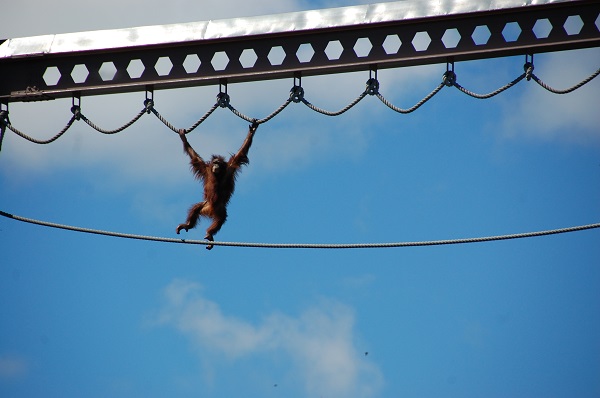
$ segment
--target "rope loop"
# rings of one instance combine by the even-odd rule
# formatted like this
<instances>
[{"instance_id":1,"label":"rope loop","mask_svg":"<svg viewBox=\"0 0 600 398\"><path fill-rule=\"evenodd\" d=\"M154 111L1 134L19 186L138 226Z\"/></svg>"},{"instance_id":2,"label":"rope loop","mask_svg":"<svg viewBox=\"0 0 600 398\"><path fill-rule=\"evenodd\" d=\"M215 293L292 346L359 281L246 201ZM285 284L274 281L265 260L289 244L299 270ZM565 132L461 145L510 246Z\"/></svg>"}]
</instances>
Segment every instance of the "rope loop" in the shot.
<instances>
[{"instance_id":1,"label":"rope loop","mask_svg":"<svg viewBox=\"0 0 600 398\"><path fill-rule=\"evenodd\" d=\"M453 70L447 70L443 75L443 76L442 80L444 85L448 87L454 86L456 83L457 76Z\"/></svg>"},{"instance_id":2,"label":"rope loop","mask_svg":"<svg viewBox=\"0 0 600 398\"><path fill-rule=\"evenodd\" d=\"M530 81L532 79L533 75L534 67L533 63L529 62L526 62L524 65L525 77L527 81Z\"/></svg>"},{"instance_id":3,"label":"rope loop","mask_svg":"<svg viewBox=\"0 0 600 398\"><path fill-rule=\"evenodd\" d=\"M295 103L303 102L304 98L304 90L301 86L295 85L294 85L290 91L290 99Z\"/></svg>"},{"instance_id":4,"label":"rope loop","mask_svg":"<svg viewBox=\"0 0 600 398\"><path fill-rule=\"evenodd\" d=\"M374 95L378 95L379 91L380 84L376 78L370 78L366 83L366 90L367 94L372 96Z\"/></svg>"},{"instance_id":5,"label":"rope loop","mask_svg":"<svg viewBox=\"0 0 600 398\"><path fill-rule=\"evenodd\" d=\"M529 81L531 80L533 76L534 66L534 55L532 54L526 54L525 57L525 62L523 68L524 68L525 76L526 80Z\"/></svg>"},{"instance_id":6,"label":"rope loop","mask_svg":"<svg viewBox=\"0 0 600 398\"><path fill-rule=\"evenodd\" d=\"M218 105L222 108L228 108L230 105L230 96L225 92L220 92L217 96L217 101Z\"/></svg>"},{"instance_id":7,"label":"rope loop","mask_svg":"<svg viewBox=\"0 0 600 398\"><path fill-rule=\"evenodd\" d=\"M150 114L151 113L154 106L154 102L152 99L146 98L143 103L145 108L145 112L148 114Z\"/></svg>"},{"instance_id":8,"label":"rope loop","mask_svg":"<svg viewBox=\"0 0 600 398\"><path fill-rule=\"evenodd\" d=\"M71 108L71 112L73 113L75 120L80 120L82 116L81 112L81 108L80 105L73 105Z\"/></svg>"},{"instance_id":9,"label":"rope loop","mask_svg":"<svg viewBox=\"0 0 600 398\"><path fill-rule=\"evenodd\" d=\"M435 89L416 104L412 107L407 109L403 109L396 106L387 100L384 96L379 93L376 94L377 98L385 105L394 111L402 114L406 114L411 113L415 111L432 98L444 87L444 83L440 83Z\"/></svg>"}]
</instances>

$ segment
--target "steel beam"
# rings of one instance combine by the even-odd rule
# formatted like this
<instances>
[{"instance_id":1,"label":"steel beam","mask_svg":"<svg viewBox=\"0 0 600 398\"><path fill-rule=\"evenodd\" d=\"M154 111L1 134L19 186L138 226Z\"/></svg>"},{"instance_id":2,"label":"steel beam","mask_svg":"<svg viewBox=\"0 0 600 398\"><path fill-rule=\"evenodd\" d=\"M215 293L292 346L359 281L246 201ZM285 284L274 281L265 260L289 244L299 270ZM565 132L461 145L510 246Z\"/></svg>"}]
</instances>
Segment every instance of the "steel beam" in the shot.
<instances>
[{"instance_id":1,"label":"steel beam","mask_svg":"<svg viewBox=\"0 0 600 398\"><path fill-rule=\"evenodd\" d=\"M69 97L265 80L488 58L600 46L600 2L596 0L529 0L525 6L522 0L500 0L488 2L457 0L407 0L389 3L258 17L173 25L0 40L0 102L33 101Z\"/></svg>"}]
</instances>

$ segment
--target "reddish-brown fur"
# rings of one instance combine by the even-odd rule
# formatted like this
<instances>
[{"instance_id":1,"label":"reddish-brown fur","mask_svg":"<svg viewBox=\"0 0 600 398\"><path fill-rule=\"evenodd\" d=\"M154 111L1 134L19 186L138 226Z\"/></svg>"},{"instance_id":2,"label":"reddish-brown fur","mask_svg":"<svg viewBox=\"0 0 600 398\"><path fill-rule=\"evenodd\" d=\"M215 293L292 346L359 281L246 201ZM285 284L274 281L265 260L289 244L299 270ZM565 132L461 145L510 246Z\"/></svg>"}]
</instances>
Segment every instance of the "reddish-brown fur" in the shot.
<instances>
[{"instance_id":1,"label":"reddish-brown fur","mask_svg":"<svg viewBox=\"0 0 600 398\"><path fill-rule=\"evenodd\" d=\"M178 235L183 228L187 231L195 227L200 216L212 218L213 222L207 229L205 239L212 241L214 236L225 222L227 218L227 206L235 188L235 181L241 166L249 163L248 154L258 124L254 123L249 128L248 134L243 144L236 154L227 161L221 156L213 155L210 162L205 162L190 145L186 138L184 129L178 132L183 143L184 151L190 158L190 164L195 177L204 182L204 200L194 205L190 208L186 222L178 226L176 230ZM214 245L207 245L206 249L211 250Z\"/></svg>"}]
</instances>

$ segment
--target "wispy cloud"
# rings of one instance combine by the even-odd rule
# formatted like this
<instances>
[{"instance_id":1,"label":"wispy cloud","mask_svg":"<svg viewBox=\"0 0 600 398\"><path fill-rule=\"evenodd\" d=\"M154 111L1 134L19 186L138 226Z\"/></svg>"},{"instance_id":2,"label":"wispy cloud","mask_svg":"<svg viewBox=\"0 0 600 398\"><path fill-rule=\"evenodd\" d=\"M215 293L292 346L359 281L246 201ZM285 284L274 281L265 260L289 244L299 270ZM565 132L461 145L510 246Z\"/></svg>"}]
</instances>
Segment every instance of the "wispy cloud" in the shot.
<instances>
[{"instance_id":1,"label":"wispy cloud","mask_svg":"<svg viewBox=\"0 0 600 398\"><path fill-rule=\"evenodd\" d=\"M28 365L27 361L23 358L18 356L0 356L0 380L9 380L21 378L27 374L28 370Z\"/></svg>"},{"instance_id":2,"label":"wispy cloud","mask_svg":"<svg viewBox=\"0 0 600 398\"><path fill-rule=\"evenodd\" d=\"M158 318L160 324L172 326L191 340L195 346L204 351L226 356L231 359L269 353L276 355L285 354L289 359L295 374L303 384L308 395L319 394L331 397L373 397L382 388L383 378L378 367L361 354L355 345L354 318L352 310L343 304L327 301L317 307L309 308L297 317L276 313L269 315L256 324L223 313L218 304L203 297L200 284L184 280L175 280L164 289L165 305Z\"/></svg>"},{"instance_id":3,"label":"wispy cloud","mask_svg":"<svg viewBox=\"0 0 600 398\"><path fill-rule=\"evenodd\" d=\"M532 81L520 83L527 86L522 95L505 102L502 127L505 135L510 137L525 136L546 140L557 140L581 143L600 142L600 115L597 110L597 96L600 76L574 92L564 95L552 94L540 87ZM536 56L534 73L547 84L558 89L565 89L578 83L596 71L600 64L600 53L595 49L591 49L547 54Z\"/></svg>"}]
</instances>

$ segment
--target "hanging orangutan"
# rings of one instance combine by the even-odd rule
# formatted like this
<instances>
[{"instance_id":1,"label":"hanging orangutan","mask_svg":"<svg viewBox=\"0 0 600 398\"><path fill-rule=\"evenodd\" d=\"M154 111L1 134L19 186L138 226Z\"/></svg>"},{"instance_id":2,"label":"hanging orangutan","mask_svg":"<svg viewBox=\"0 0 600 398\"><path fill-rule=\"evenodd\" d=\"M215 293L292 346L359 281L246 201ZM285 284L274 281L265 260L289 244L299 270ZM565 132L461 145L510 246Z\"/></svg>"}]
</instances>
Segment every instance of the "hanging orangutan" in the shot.
<instances>
[{"instance_id":1,"label":"hanging orangutan","mask_svg":"<svg viewBox=\"0 0 600 398\"><path fill-rule=\"evenodd\" d=\"M214 241L214 236L220 229L227 219L227 206L234 191L236 177L242 165L249 164L248 154L258 123L254 122L249 128L248 134L243 144L236 154L231 156L227 162L223 156L213 155L210 162L205 162L190 145L186 137L185 130L179 130L179 135L183 143L184 151L190 158L191 169L197 179L202 181L204 185L204 200L194 205L190 208L186 222L175 228L178 235L183 228L187 231L195 227L200 216L211 218L213 221L206 231L205 240ZM206 249L211 250L214 245L207 245Z\"/></svg>"}]
</instances>

